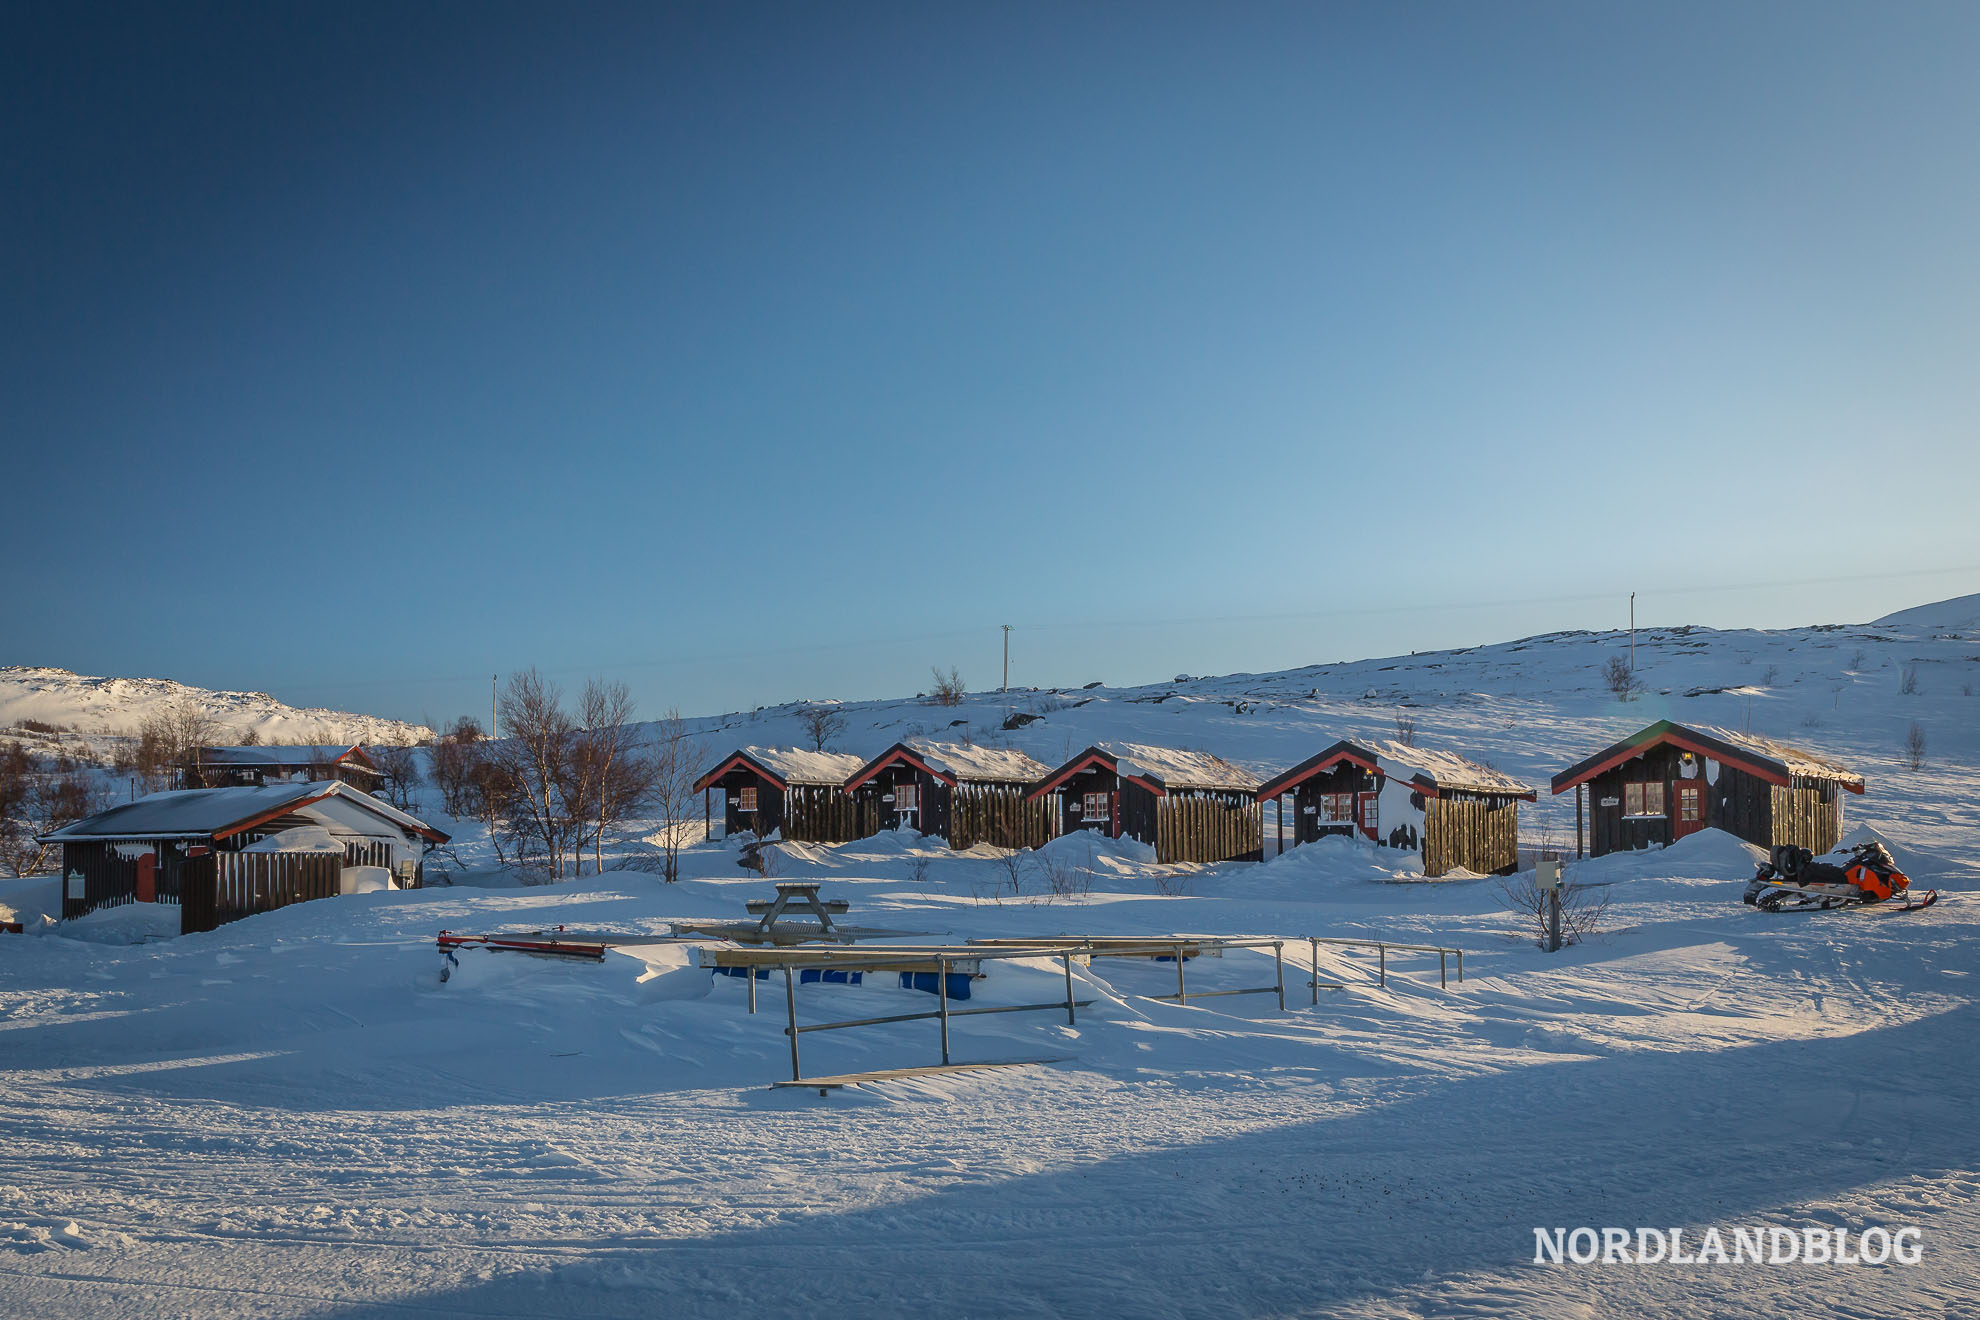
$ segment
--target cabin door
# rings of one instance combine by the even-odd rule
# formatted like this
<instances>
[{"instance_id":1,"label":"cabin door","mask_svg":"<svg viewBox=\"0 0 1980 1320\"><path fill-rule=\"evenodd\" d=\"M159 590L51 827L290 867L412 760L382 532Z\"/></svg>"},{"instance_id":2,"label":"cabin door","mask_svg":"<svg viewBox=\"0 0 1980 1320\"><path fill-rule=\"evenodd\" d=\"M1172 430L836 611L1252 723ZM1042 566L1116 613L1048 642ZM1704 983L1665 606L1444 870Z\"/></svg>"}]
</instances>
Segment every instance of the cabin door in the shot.
<instances>
[{"instance_id":1,"label":"cabin door","mask_svg":"<svg viewBox=\"0 0 1980 1320\"><path fill-rule=\"evenodd\" d=\"M1695 780L1677 780L1673 786L1673 819L1672 834L1674 842L1705 827L1705 801L1702 782Z\"/></svg>"},{"instance_id":2,"label":"cabin door","mask_svg":"<svg viewBox=\"0 0 1980 1320\"><path fill-rule=\"evenodd\" d=\"M140 855L137 861L135 884L135 901L142 903L154 903L156 899L156 874L157 858L155 853L149 851Z\"/></svg>"}]
</instances>

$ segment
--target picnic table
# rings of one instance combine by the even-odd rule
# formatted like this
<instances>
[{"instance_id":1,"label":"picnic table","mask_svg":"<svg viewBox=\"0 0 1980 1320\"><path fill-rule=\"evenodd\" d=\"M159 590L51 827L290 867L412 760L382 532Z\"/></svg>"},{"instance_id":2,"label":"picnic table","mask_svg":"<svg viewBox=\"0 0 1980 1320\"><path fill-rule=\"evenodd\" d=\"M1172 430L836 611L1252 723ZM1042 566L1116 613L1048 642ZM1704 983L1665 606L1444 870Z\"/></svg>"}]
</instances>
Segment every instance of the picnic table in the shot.
<instances>
[{"instance_id":1,"label":"picnic table","mask_svg":"<svg viewBox=\"0 0 1980 1320\"><path fill-rule=\"evenodd\" d=\"M777 882L775 899L753 899L745 902L747 912L760 915L755 931L760 938L769 938L778 919L790 911L799 916L809 912L819 920L822 935L836 938L839 933L834 927L831 916L846 913L850 906L847 900L826 900L819 897L819 884L815 882Z\"/></svg>"}]
</instances>

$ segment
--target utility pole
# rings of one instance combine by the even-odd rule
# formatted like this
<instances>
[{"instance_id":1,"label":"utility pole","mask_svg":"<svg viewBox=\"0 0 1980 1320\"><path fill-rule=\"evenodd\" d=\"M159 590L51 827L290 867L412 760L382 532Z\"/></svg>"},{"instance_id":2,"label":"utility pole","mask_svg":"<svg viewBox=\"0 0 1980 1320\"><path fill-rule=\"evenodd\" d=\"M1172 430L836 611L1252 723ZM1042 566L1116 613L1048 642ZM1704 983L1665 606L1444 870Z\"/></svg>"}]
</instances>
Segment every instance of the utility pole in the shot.
<instances>
[{"instance_id":1,"label":"utility pole","mask_svg":"<svg viewBox=\"0 0 1980 1320\"><path fill-rule=\"evenodd\" d=\"M491 722L488 735L491 740L497 736L497 685L498 675L491 674Z\"/></svg>"},{"instance_id":2,"label":"utility pole","mask_svg":"<svg viewBox=\"0 0 1980 1320\"><path fill-rule=\"evenodd\" d=\"M1008 691L1009 635L1012 625L1001 625L1003 636L1003 676L1000 691Z\"/></svg>"},{"instance_id":3,"label":"utility pole","mask_svg":"<svg viewBox=\"0 0 1980 1320\"><path fill-rule=\"evenodd\" d=\"M1634 652L1634 601L1636 593L1632 591L1629 598L1630 664L1630 671L1633 676L1635 667Z\"/></svg>"}]
</instances>

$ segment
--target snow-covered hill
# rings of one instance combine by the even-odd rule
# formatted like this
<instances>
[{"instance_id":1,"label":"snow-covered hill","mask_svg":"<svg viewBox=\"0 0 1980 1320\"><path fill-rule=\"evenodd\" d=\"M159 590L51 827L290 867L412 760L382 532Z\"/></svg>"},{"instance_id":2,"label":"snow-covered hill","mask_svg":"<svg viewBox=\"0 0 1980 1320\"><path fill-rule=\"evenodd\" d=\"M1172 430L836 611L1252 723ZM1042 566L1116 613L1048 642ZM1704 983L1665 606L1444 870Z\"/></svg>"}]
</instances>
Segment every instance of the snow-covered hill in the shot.
<instances>
[{"instance_id":1,"label":"snow-covered hill","mask_svg":"<svg viewBox=\"0 0 1980 1320\"><path fill-rule=\"evenodd\" d=\"M432 735L425 727L373 716L319 708L294 708L265 693L209 690L162 679L83 676L57 667L0 666L0 732L16 736L40 732L40 741L61 745L73 752L100 755L119 740L135 736L149 717L189 705L205 712L218 725L220 741L235 741L252 731L263 743L323 743L412 744Z\"/></svg>"}]
</instances>

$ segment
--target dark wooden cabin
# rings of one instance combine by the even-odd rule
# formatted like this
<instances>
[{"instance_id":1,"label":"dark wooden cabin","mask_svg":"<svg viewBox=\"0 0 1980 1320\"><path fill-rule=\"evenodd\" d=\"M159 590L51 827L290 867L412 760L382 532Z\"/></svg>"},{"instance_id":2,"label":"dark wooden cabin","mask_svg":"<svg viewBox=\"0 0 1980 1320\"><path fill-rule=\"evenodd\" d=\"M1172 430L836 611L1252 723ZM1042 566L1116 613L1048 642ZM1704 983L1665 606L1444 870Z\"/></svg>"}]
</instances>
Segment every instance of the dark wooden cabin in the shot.
<instances>
[{"instance_id":1,"label":"dark wooden cabin","mask_svg":"<svg viewBox=\"0 0 1980 1320\"><path fill-rule=\"evenodd\" d=\"M1270 828L1281 851L1331 835L1356 836L1419 853L1424 876L1438 877L1460 868L1479 874L1510 873L1518 868L1518 802L1536 800L1536 790L1508 776L1455 754L1384 741L1355 742L1342 740L1269 780L1257 790L1258 801L1276 804Z\"/></svg>"},{"instance_id":2,"label":"dark wooden cabin","mask_svg":"<svg viewBox=\"0 0 1980 1320\"><path fill-rule=\"evenodd\" d=\"M1131 837L1155 848L1158 862L1213 862L1260 857L1260 815L1255 796L1257 777L1210 753L1127 743L1100 743L1084 750L1036 784L1027 796L1035 801L1057 798L1058 833L1092 829L1113 838Z\"/></svg>"},{"instance_id":3,"label":"dark wooden cabin","mask_svg":"<svg viewBox=\"0 0 1980 1320\"><path fill-rule=\"evenodd\" d=\"M856 755L789 748L743 747L694 782L696 790L703 793L708 838L748 832L762 839L779 832L784 839L811 842L844 842L870 835L880 828L871 813L862 819L859 803L842 792L847 781L862 768L863 761Z\"/></svg>"},{"instance_id":4,"label":"dark wooden cabin","mask_svg":"<svg viewBox=\"0 0 1980 1320\"><path fill-rule=\"evenodd\" d=\"M1684 726L1665 719L1591 755L1553 778L1552 793L1576 792L1577 853L1597 856L1616 851L1667 845L1703 828L1718 828L1761 848L1788 843L1821 854L1835 847L1843 832L1843 792L1864 793L1863 777L1836 762L1764 737L1705 726Z\"/></svg>"},{"instance_id":5,"label":"dark wooden cabin","mask_svg":"<svg viewBox=\"0 0 1980 1320\"><path fill-rule=\"evenodd\" d=\"M184 931L207 930L221 923L289 902L338 894L341 870L351 865L387 868L406 887L420 886L425 853L450 837L413 817L340 781L165 791L111 808L43 836L42 842L61 844L65 920L99 908L137 901L179 903ZM320 839L327 834L329 852L283 852L283 832L304 828Z\"/></svg>"},{"instance_id":6,"label":"dark wooden cabin","mask_svg":"<svg viewBox=\"0 0 1980 1320\"><path fill-rule=\"evenodd\" d=\"M183 788L212 788L337 780L369 793L383 786L384 777L361 745L264 745L200 748L194 759L177 767L177 786Z\"/></svg>"},{"instance_id":7,"label":"dark wooden cabin","mask_svg":"<svg viewBox=\"0 0 1980 1320\"><path fill-rule=\"evenodd\" d=\"M981 841L1005 848L1038 848L1056 834L1057 818L1050 800L1030 798L1030 789L1049 773L1048 767L1021 751L920 739L898 743L864 765L845 785L844 791L862 803L883 830L914 828L924 835L942 836L955 849L966 849Z\"/></svg>"}]
</instances>

